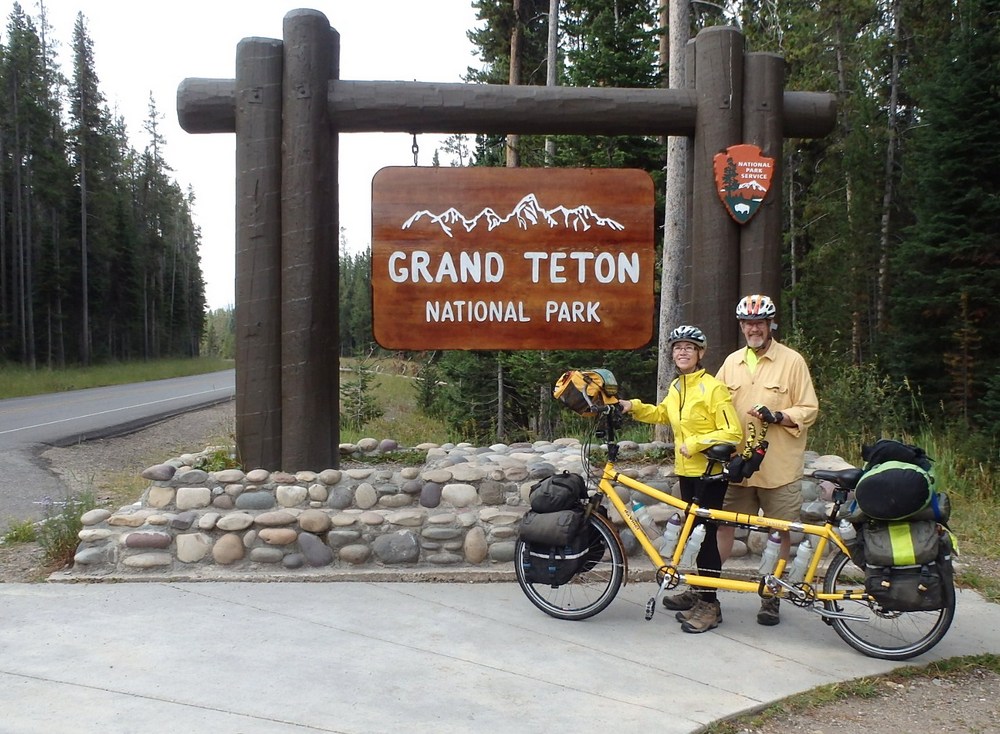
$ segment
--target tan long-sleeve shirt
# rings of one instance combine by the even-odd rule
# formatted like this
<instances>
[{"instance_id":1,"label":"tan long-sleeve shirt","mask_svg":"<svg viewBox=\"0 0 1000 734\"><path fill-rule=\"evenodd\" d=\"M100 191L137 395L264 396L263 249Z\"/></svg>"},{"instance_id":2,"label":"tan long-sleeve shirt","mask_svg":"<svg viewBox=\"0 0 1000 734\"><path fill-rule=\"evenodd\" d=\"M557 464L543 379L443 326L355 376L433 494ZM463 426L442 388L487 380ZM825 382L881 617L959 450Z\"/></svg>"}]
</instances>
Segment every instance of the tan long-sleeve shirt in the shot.
<instances>
[{"instance_id":1,"label":"tan long-sleeve shirt","mask_svg":"<svg viewBox=\"0 0 1000 734\"><path fill-rule=\"evenodd\" d=\"M802 477L807 430L818 418L819 405L808 367L800 354L773 339L766 353L758 357L757 365L752 373L746 359L747 348L739 349L728 356L716 377L728 387L737 412L743 421L754 423L759 436L761 428L760 422L748 415L748 411L756 405L766 405L772 412L780 411L798 425L789 427L774 424L768 426L767 440L769 448L759 471L743 484L764 488L773 488L788 484Z\"/></svg>"}]
</instances>

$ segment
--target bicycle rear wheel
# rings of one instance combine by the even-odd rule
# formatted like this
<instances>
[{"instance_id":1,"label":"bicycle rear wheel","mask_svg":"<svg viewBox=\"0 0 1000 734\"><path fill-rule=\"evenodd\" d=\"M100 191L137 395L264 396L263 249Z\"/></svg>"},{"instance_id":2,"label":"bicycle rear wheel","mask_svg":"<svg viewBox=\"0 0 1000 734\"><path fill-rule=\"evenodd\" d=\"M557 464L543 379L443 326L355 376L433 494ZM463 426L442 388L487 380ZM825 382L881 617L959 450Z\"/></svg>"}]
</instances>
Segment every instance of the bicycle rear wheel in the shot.
<instances>
[{"instance_id":1,"label":"bicycle rear wheel","mask_svg":"<svg viewBox=\"0 0 1000 734\"><path fill-rule=\"evenodd\" d=\"M892 660L905 660L919 655L933 648L946 634L954 617L955 597L952 591L944 608L932 611L902 612L884 612L865 601L853 600L824 601L825 609L851 615L860 619L830 618L829 621L838 635L853 648L870 657ZM864 591L865 571L856 565L842 552L838 552L831 561L824 585L824 592Z\"/></svg>"},{"instance_id":2,"label":"bicycle rear wheel","mask_svg":"<svg viewBox=\"0 0 1000 734\"><path fill-rule=\"evenodd\" d=\"M566 620L581 620L594 616L603 610L613 601L623 581L625 564L623 551L616 534L603 516L593 512L588 520L592 535L591 548L594 552L587 557L601 559L589 562L565 584L555 587L545 583L536 583L528 580L526 570L530 567L528 561L528 545L519 539L515 547L515 570L519 586L532 604L550 616Z\"/></svg>"}]
</instances>

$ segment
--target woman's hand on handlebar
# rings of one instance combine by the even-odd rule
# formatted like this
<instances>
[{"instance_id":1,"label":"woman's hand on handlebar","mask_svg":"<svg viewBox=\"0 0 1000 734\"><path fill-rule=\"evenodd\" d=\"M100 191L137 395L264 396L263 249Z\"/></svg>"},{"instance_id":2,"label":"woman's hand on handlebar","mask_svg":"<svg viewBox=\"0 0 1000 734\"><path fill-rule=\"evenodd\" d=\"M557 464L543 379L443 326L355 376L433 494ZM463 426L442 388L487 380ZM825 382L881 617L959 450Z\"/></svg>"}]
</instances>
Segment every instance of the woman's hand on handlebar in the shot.
<instances>
[{"instance_id":1,"label":"woman's hand on handlebar","mask_svg":"<svg viewBox=\"0 0 1000 734\"><path fill-rule=\"evenodd\" d=\"M631 411L632 405L631 400L623 399L619 399L617 404L620 408L622 413L627 413Z\"/></svg>"}]
</instances>

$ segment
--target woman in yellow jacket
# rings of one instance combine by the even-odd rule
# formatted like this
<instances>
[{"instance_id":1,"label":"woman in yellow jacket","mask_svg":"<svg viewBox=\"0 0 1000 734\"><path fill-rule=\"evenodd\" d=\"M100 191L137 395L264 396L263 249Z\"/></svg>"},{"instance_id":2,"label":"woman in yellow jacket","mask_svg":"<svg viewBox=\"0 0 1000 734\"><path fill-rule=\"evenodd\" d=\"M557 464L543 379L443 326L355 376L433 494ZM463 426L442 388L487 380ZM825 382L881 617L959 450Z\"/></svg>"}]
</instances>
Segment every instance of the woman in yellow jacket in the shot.
<instances>
[{"instance_id":1,"label":"woman in yellow jacket","mask_svg":"<svg viewBox=\"0 0 1000 734\"><path fill-rule=\"evenodd\" d=\"M669 423L673 432L675 448L675 471L678 476L682 498L689 502L696 496L700 506L721 509L727 486L725 481L707 481L702 479L709 462L702 452L711 446L721 443L739 444L743 440L739 420L726 385L707 373L700 364L708 343L704 334L698 327L682 325L672 331L668 339L678 376L671 384L665 397L657 406L634 399L620 401L623 412L630 413L638 421L657 424ZM681 594L662 599L666 608L677 611L676 617L685 632L698 633L713 629L722 621L721 609L715 590L703 589L698 591L688 590ZM696 560L699 572L707 576L720 576L722 563L716 540L716 524L699 518L695 523L705 525L705 536Z\"/></svg>"}]
</instances>

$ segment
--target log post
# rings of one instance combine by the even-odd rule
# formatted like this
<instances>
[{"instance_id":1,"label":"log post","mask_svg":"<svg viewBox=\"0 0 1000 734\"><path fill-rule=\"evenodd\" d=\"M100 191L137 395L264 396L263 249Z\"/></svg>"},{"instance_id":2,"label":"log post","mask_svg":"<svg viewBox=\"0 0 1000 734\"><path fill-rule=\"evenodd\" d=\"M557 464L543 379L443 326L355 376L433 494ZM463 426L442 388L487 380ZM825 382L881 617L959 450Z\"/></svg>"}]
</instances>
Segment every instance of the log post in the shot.
<instances>
[{"instance_id":1,"label":"log post","mask_svg":"<svg viewBox=\"0 0 1000 734\"><path fill-rule=\"evenodd\" d=\"M320 470L339 466L339 327L338 304L339 211L337 183L337 136L333 133L327 105L327 88L339 74L339 36L320 11L294 10L285 15L283 27L284 38L281 229L282 255L281 303L281 379L282 393L281 466L289 470Z\"/></svg>"},{"instance_id":2,"label":"log post","mask_svg":"<svg viewBox=\"0 0 1000 734\"><path fill-rule=\"evenodd\" d=\"M694 160L691 271L691 295L690 322L705 331L710 346L705 359L705 367L714 374L727 355L738 346L738 327L733 314L739 286L739 226L730 217L718 197L713 168L714 155L740 142L743 92L743 61L744 39L736 29L722 26L701 30L695 40L696 63L695 68L698 111L693 156Z\"/></svg>"},{"instance_id":3,"label":"log post","mask_svg":"<svg viewBox=\"0 0 1000 734\"><path fill-rule=\"evenodd\" d=\"M236 137L236 286L235 290L236 439L241 461L245 466L278 469L281 461L281 307L281 206L282 42L274 39L248 38L238 43L236 59L235 116Z\"/></svg>"},{"instance_id":4,"label":"log post","mask_svg":"<svg viewBox=\"0 0 1000 734\"><path fill-rule=\"evenodd\" d=\"M751 220L742 226L740 234L740 294L765 293L778 303L781 294L782 210L782 193L783 93L785 69L784 59L779 55L767 53L748 53L745 58L745 91L743 115L743 142L761 147L763 155L774 159L774 168L769 190L761 206Z\"/></svg>"}]
</instances>

